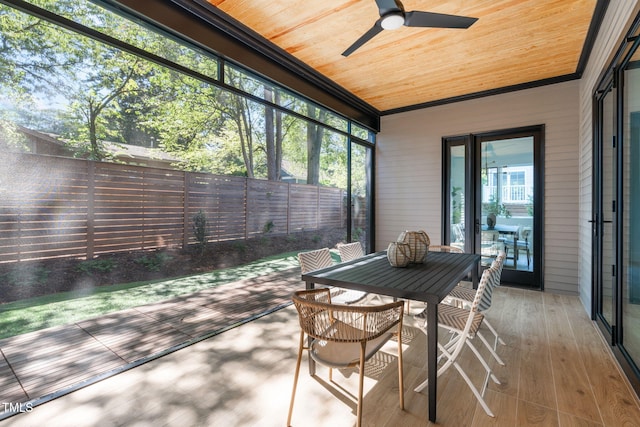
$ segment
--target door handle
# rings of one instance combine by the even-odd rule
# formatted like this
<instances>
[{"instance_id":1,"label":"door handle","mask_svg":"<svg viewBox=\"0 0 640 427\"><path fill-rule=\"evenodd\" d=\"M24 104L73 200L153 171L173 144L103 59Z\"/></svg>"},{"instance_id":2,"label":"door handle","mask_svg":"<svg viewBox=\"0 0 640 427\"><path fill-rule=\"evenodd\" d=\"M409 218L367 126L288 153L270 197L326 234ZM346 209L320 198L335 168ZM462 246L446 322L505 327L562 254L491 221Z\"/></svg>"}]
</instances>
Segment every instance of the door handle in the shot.
<instances>
[{"instance_id":1,"label":"door handle","mask_svg":"<svg viewBox=\"0 0 640 427\"><path fill-rule=\"evenodd\" d=\"M477 219L475 221L475 234L479 234L480 232L480 221L481 220Z\"/></svg>"}]
</instances>

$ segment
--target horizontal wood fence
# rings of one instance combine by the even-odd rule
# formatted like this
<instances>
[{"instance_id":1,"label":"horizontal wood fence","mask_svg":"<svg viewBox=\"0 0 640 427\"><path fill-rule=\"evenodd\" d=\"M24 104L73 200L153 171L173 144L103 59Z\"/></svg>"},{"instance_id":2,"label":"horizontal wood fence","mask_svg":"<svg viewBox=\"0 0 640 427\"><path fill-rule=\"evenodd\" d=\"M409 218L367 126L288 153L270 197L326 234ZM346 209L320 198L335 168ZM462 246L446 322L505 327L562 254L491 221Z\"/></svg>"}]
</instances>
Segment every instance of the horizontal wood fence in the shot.
<instances>
[{"instance_id":1,"label":"horizontal wood fence","mask_svg":"<svg viewBox=\"0 0 640 427\"><path fill-rule=\"evenodd\" d=\"M0 263L37 259L67 257L91 257L105 253L182 246L194 243L193 216L201 210L206 214L208 240L212 242L250 238L264 233L281 234L346 226L345 190L335 188L215 175L29 154L2 153L0 161Z\"/></svg>"}]
</instances>

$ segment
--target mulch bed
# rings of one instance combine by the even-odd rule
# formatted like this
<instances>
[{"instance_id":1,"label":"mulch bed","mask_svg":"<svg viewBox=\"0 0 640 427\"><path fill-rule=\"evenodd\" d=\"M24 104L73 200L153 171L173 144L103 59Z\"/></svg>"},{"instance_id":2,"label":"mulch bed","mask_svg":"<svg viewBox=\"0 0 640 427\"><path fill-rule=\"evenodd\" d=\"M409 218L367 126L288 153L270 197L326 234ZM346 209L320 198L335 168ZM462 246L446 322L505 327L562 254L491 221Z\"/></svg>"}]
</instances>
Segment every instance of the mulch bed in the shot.
<instances>
[{"instance_id":1,"label":"mulch bed","mask_svg":"<svg viewBox=\"0 0 640 427\"><path fill-rule=\"evenodd\" d=\"M48 294L94 288L99 286L177 277L206 272L245 264L268 256L292 251L331 247L344 240L346 233L345 229L333 229L320 231L305 232L281 236L266 235L246 240L211 243L202 251L195 247L184 249L165 249L157 251L140 251L102 255L90 261L75 259L61 259L32 261L9 264L0 264L0 304Z\"/></svg>"}]
</instances>

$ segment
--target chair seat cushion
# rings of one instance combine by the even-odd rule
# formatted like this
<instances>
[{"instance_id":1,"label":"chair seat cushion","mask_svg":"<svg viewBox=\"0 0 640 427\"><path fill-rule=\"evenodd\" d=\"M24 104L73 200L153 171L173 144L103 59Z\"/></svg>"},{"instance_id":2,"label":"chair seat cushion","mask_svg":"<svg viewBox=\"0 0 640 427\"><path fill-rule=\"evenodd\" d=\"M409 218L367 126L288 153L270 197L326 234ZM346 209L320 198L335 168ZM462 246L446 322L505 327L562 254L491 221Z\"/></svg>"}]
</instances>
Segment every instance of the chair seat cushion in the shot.
<instances>
[{"instance_id":1,"label":"chair seat cushion","mask_svg":"<svg viewBox=\"0 0 640 427\"><path fill-rule=\"evenodd\" d=\"M360 359L360 350L361 346L360 341L350 342L331 341L315 339L311 342L310 353L311 357L318 363L334 368L344 368L357 365ZM365 361L371 357L393 336L393 332L387 332L378 337L367 342L365 350ZM357 337L363 332L359 329L339 321L335 321L331 329L341 330L336 334Z\"/></svg>"},{"instance_id":2,"label":"chair seat cushion","mask_svg":"<svg viewBox=\"0 0 640 427\"><path fill-rule=\"evenodd\" d=\"M469 317L469 310L456 307L445 304L439 304L438 309L438 318L439 326L460 331L464 330L467 321ZM478 330L484 317L482 313L476 312L473 317L472 325L469 332L473 336Z\"/></svg>"},{"instance_id":3,"label":"chair seat cushion","mask_svg":"<svg viewBox=\"0 0 640 427\"><path fill-rule=\"evenodd\" d=\"M331 302L334 304L351 304L356 303L366 298L368 294L363 291L350 290L339 288L335 288L331 295Z\"/></svg>"},{"instance_id":4,"label":"chair seat cushion","mask_svg":"<svg viewBox=\"0 0 640 427\"><path fill-rule=\"evenodd\" d=\"M450 292L448 296L461 300L471 302L475 299L476 290L457 285L451 292Z\"/></svg>"}]
</instances>

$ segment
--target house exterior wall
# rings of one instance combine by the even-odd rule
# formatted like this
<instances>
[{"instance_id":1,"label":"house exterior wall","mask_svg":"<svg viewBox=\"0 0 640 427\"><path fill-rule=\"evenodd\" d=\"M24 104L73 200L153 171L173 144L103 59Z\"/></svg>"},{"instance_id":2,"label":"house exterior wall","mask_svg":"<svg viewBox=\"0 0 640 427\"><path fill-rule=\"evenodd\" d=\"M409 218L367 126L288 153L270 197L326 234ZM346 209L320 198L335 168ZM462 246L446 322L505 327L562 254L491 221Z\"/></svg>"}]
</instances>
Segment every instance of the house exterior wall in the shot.
<instances>
[{"instance_id":1,"label":"house exterior wall","mask_svg":"<svg viewBox=\"0 0 640 427\"><path fill-rule=\"evenodd\" d=\"M545 124L545 220L544 285L547 292L579 294L586 310L591 312L591 228L588 221L591 217L592 177L592 95L600 75L618 46L621 38L640 5L640 0L610 2L585 71L580 80L386 116L381 118L381 131L377 136L376 159L376 250L382 250L404 229L424 229L436 244L441 239L441 177L442 137L540 124Z\"/></svg>"},{"instance_id":2,"label":"house exterior wall","mask_svg":"<svg viewBox=\"0 0 640 427\"><path fill-rule=\"evenodd\" d=\"M382 118L376 145L376 249L382 250L404 229L424 229L435 243L441 242L441 213L442 137L545 124L545 155L544 286L547 291L574 294L578 294L578 219L576 213L579 207L579 80L386 116Z\"/></svg>"},{"instance_id":3,"label":"house exterior wall","mask_svg":"<svg viewBox=\"0 0 640 427\"><path fill-rule=\"evenodd\" d=\"M580 100L579 138L580 170L579 242L579 292L580 298L586 310L591 314L592 298L591 273L592 275L591 226L587 221L591 219L592 209L592 185L593 173L592 169L593 155L593 95L603 70L608 66L612 56L620 45L621 39L625 33L640 4L638 0L610 2L609 6L593 48L590 59L580 82L579 94Z\"/></svg>"}]
</instances>

